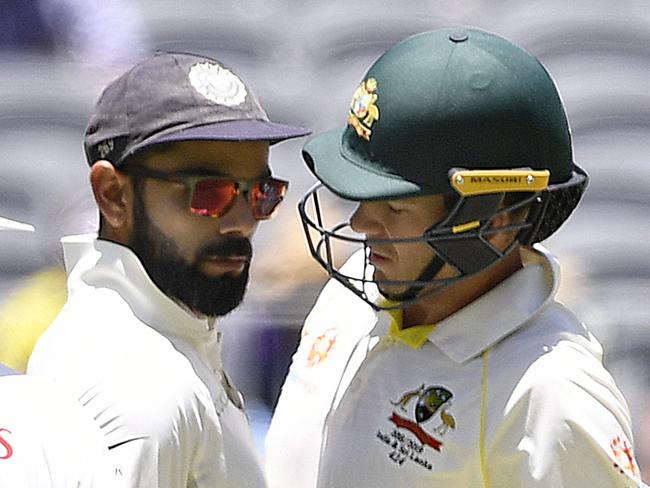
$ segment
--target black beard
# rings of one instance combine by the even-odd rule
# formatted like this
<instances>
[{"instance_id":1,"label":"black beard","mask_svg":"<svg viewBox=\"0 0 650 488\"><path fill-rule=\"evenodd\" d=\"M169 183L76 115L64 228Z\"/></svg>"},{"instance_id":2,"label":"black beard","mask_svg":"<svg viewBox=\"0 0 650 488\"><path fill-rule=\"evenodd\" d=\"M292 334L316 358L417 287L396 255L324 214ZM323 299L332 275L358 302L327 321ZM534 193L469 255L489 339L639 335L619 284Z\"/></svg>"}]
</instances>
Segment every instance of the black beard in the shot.
<instances>
[{"instance_id":1,"label":"black beard","mask_svg":"<svg viewBox=\"0 0 650 488\"><path fill-rule=\"evenodd\" d=\"M252 257L252 247L248 238L235 236L221 237L219 241L207 244L197 253L193 263L189 264L179 255L177 243L165 236L150 220L145 210L141 195L137 194L134 209L134 231L128 245L139 258L152 281L165 295L182 303L194 312L210 317L223 316L237 307L243 299L247 286L250 262ZM199 268L201 262L207 257L246 256L247 262L242 272L236 275L228 273L217 277L207 277Z\"/></svg>"}]
</instances>

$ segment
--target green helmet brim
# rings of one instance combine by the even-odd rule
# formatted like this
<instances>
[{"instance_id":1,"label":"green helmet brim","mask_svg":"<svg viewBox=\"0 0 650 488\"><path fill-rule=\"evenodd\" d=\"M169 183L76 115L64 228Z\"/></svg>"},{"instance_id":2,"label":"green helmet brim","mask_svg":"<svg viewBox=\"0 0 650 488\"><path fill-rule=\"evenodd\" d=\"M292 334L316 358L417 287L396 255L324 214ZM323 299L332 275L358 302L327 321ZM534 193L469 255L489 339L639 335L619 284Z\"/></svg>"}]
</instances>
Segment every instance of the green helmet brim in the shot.
<instances>
[{"instance_id":1,"label":"green helmet brim","mask_svg":"<svg viewBox=\"0 0 650 488\"><path fill-rule=\"evenodd\" d=\"M432 193L416 183L406 180L403 176L375 171L345 156L342 147L342 136L345 129L340 128L320 134L309 139L303 148L303 157L308 167L321 182L330 190L337 195L345 199L357 201L404 198L423 195Z\"/></svg>"}]
</instances>

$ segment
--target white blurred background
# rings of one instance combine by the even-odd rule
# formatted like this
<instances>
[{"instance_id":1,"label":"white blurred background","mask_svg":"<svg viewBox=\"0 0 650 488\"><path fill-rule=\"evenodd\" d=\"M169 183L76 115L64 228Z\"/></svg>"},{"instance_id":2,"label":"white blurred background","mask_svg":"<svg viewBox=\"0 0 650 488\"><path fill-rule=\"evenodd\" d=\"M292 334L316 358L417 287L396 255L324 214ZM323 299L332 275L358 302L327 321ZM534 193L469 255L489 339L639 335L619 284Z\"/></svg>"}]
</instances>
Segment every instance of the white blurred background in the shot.
<instances>
[{"instance_id":1,"label":"white blurred background","mask_svg":"<svg viewBox=\"0 0 650 488\"><path fill-rule=\"evenodd\" d=\"M81 144L83 131L94 101L105 84L137 60L155 50L186 50L210 55L233 67L253 88L273 119L308 127L316 132L343 125L351 95L372 61L388 47L413 33L449 26L468 25L502 34L539 57L555 78L565 102L573 132L576 161L591 175L591 184L580 206L564 228L545 243L563 264L562 300L586 322L605 346L605 361L627 398L633 415L638 460L650 479L650 226L650 91L650 10L644 0L456 1L414 0L404 2L369 0L320 2L285 0L4 0L0 1L0 215L33 223L38 229L34 235L0 234L0 307L36 270L60 264L58 238L64 234L95 230L96 215L90 194ZM256 252L252 282L244 306L226 318L224 357L237 384L244 391L260 441L298 338L301 324L326 276L309 258L294 204L314 181L300 159L301 141L288 141L273 148L271 162L276 173L291 180L289 201L275 221L261 226L255 240Z\"/></svg>"}]
</instances>

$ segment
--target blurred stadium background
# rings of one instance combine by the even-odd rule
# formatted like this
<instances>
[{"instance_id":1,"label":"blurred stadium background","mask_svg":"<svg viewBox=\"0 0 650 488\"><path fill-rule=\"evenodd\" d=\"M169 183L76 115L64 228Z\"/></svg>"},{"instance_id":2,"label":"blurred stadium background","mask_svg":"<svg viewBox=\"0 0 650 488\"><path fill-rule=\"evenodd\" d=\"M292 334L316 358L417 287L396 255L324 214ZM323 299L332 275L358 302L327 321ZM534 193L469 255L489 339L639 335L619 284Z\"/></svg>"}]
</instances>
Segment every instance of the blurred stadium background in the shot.
<instances>
[{"instance_id":1,"label":"blurred stadium background","mask_svg":"<svg viewBox=\"0 0 650 488\"><path fill-rule=\"evenodd\" d=\"M369 65L384 49L411 34L450 25L469 25L499 33L536 54L553 74L564 99L573 131L576 161L590 173L592 183L581 205L565 227L545 244L560 258L563 268L561 299L585 321L605 346L605 361L625 393L633 416L638 460L650 480L650 200L650 91L650 11L645 0L503 1L468 0L458 1L415 0L400 2L370 0L317 2L288 0L186 0L180 4L174 0L3 0L0 4L0 214L37 225L34 235L0 234L0 310L34 272L60 264L58 240L61 235L95 230L96 215L87 182L87 169L81 147L82 134L93 103L104 85L136 60L155 50L187 50L210 55L232 66L253 87L272 118L309 127L316 132L344 124L349 98ZM255 239L256 257L250 289L244 305L223 321L225 330L224 359L235 381L245 394L260 443L305 317L326 277L307 255L295 204L314 181L299 158L301 141L289 141L271 150L274 171L291 180L289 201L274 223L262 225Z\"/></svg>"}]
</instances>

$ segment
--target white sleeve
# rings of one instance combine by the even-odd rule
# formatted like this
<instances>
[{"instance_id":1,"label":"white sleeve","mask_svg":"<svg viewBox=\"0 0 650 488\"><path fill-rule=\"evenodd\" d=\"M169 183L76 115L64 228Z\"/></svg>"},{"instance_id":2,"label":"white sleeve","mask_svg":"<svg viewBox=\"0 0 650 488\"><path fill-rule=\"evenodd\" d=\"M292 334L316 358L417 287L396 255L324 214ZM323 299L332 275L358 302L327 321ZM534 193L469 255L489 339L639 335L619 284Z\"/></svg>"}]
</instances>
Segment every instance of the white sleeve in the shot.
<instances>
[{"instance_id":1,"label":"white sleeve","mask_svg":"<svg viewBox=\"0 0 650 488\"><path fill-rule=\"evenodd\" d=\"M158 378L150 376L148 385L138 381L116 385L108 395L98 394L92 398L81 399L91 411L97 415L96 421L102 426L108 447L111 463L114 467L117 486L125 488L172 488L185 487L192 475L192 465L195 461L195 453L204 439L202 424L205 420L201 403L189 384L183 387L173 378ZM111 399L118 397L118 387L121 401L116 403L105 402L105 398ZM209 439L219 449L218 439Z\"/></svg>"},{"instance_id":2,"label":"white sleeve","mask_svg":"<svg viewBox=\"0 0 650 488\"><path fill-rule=\"evenodd\" d=\"M304 364L314 341L311 336L306 336L302 341L293 359L289 374L284 383L265 441L265 469L269 488L284 488L292 486L307 488L315 487L321 444L322 429L333 395L331 391L331 378L327 378L326 382L314 383L310 378Z\"/></svg>"},{"instance_id":3,"label":"white sleeve","mask_svg":"<svg viewBox=\"0 0 650 488\"><path fill-rule=\"evenodd\" d=\"M14 486L24 488L70 487L81 488L104 488L113 487L113 473L109 464L108 453L99 429L73 398L64 398L60 392L39 379L21 375L1 378L0 383L0 477L0 486Z\"/></svg>"},{"instance_id":4,"label":"white sleeve","mask_svg":"<svg viewBox=\"0 0 650 488\"><path fill-rule=\"evenodd\" d=\"M300 343L293 357L289 372L282 389L265 441L265 467L269 488L301 487L308 488L316 486L317 475L324 424L337 391L351 356L358 343L374 326L376 317L371 308L336 281L330 280L319 297L314 307L305 322Z\"/></svg>"},{"instance_id":5,"label":"white sleeve","mask_svg":"<svg viewBox=\"0 0 650 488\"><path fill-rule=\"evenodd\" d=\"M565 342L537 361L530 367L512 394L493 445L488 447L487 459L491 481L496 486L593 488L629 488L641 486L639 469L634 456L629 414L625 401L610 375L595 357L583 351L575 344ZM502 455L499 447L515 444L520 455L515 458Z\"/></svg>"}]
</instances>

